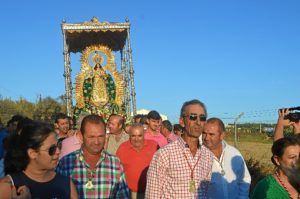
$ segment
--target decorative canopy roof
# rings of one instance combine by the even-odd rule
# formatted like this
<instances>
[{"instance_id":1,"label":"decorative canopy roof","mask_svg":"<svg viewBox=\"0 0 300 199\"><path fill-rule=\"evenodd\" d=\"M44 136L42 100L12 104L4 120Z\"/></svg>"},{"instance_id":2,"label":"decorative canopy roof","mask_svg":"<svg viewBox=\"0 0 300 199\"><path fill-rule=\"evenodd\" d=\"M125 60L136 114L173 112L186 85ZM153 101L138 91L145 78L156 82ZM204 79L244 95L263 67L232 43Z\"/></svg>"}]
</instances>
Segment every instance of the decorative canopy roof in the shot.
<instances>
[{"instance_id":1,"label":"decorative canopy roof","mask_svg":"<svg viewBox=\"0 0 300 199\"><path fill-rule=\"evenodd\" d=\"M86 46L97 44L102 44L106 45L112 49L113 51L117 51L122 50L126 42L127 35L127 31L130 27L129 19L128 21L127 18L125 23L120 23L100 22L96 17L92 17L91 21L82 23L72 24L68 24L62 21L62 30L65 36L66 43L68 46L68 51L73 53L82 52Z\"/></svg>"}]
</instances>

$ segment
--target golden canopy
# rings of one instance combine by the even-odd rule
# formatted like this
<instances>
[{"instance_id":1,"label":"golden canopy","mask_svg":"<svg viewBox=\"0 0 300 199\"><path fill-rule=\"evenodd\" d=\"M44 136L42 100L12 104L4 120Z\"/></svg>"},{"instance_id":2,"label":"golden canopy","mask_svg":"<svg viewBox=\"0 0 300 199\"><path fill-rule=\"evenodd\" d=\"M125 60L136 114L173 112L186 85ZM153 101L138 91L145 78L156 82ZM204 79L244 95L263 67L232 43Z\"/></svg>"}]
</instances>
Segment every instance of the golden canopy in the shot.
<instances>
[{"instance_id":1,"label":"golden canopy","mask_svg":"<svg viewBox=\"0 0 300 199\"><path fill-rule=\"evenodd\" d=\"M127 30L130 26L130 22L120 23L112 23L104 22L100 23L98 19L95 16L91 21L87 22L74 24L70 24L62 23L62 28L64 32L66 39L66 43L69 47L69 52L75 53L83 51L87 45L88 46L98 44L102 44L107 46L113 50L113 51L117 51L122 50L126 42L127 36Z\"/></svg>"},{"instance_id":2,"label":"golden canopy","mask_svg":"<svg viewBox=\"0 0 300 199\"><path fill-rule=\"evenodd\" d=\"M134 78L133 76L134 72L133 68L130 39L130 24L128 18L124 23L104 22L100 22L95 16L88 22L70 24L63 21L61 25L63 34L64 42L64 72L66 93L67 109L68 115L73 116L73 89L71 75L71 66L70 53L75 53L79 52L82 53L88 46L106 46L113 51L120 51L120 64L119 68L121 68L120 78L124 81L124 94L123 101L126 107L127 117L132 113L135 114L136 112Z\"/></svg>"}]
</instances>

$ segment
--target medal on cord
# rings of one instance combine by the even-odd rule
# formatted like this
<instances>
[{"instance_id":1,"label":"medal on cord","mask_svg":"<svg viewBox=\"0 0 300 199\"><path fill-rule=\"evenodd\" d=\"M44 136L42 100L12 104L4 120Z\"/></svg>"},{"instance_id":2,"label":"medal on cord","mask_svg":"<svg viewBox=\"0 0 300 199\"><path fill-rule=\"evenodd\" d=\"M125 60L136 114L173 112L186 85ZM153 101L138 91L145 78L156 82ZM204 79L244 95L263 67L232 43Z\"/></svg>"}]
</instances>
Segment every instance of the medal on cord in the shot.
<instances>
[{"instance_id":1,"label":"medal on cord","mask_svg":"<svg viewBox=\"0 0 300 199\"><path fill-rule=\"evenodd\" d=\"M189 192L194 193L196 192L196 184L194 178L194 171L200 159L201 155L200 154L193 168L192 167L189 162L185 153L184 152L184 156L187 161L187 163L191 171L191 178L189 182Z\"/></svg>"},{"instance_id":2,"label":"medal on cord","mask_svg":"<svg viewBox=\"0 0 300 199\"><path fill-rule=\"evenodd\" d=\"M93 184L92 180L94 177L95 171L93 171L87 167L83 161L84 161L84 159L83 155L80 155L79 158L80 161L83 162L83 163L85 166L87 170L87 174L88 180L86 184L84 186L85 188L90 190L94 188L94 184Z\"/></svg>"},{"instance_id":3,"label":"medal on cord","mask_svg":"<svg viewBox=\"0 0 300 199\"><path fill-rule=\"evenodd\" d=\"M223 163L225 154L225 151L222 155L221 162L220 160L219 164L221 168L221 175L224 176L225 175L225 171L223 167Z\"/></svg>"}]
</instances>

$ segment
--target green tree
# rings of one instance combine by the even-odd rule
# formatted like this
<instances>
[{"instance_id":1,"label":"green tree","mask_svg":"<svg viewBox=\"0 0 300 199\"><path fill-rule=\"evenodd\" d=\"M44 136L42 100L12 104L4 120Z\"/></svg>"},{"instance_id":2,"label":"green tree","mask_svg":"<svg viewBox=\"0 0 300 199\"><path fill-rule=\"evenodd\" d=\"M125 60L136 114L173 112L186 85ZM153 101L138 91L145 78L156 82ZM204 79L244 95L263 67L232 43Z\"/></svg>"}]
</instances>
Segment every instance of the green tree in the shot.
<instances>
[{"instance_id":1,"label":"green tree","mask_svg":"<svg viewBox=\"0 0 300 199\"><path fill-rule=\"evenodd\" d=\"M21 114L22 115L26 116L30 118L33 118L33 114L35 106L34 104L28 101L24 98L20 98L17 102L16 100L16 106L17 112Z\"/></svg>"},{"instance_id":2,"label":"green tree","mask_svg":"<svg viewBox=\"0 0 300 199\"><path fill-rule=\"evenodd\" d=\"M61 112L62 112L66 113L67 111L67 105L66 96L64 95L60 95L60 96L56 98L56 100L59 104L61 107Z\"/></svg>"},{"instance_id":3,"label":"green tree","mask_svg":"<svg viewBox=\"0 0 300 199\"><path fill-rule=\"evenodd\" d=\"M37 120L41 120L53 123L53 117L56 113L61 112L63 112L61 104L54 99L50 97L45 97L47 98L40 99L37 103L35 107L33 115L33 119Z\"/></svg>"},{"instance_id":4,"label":"green tree","mask_svg":"<svg viewBox=\"0 0 300 199\"><path fill-rule=\"evenodd\" d=\"M6 124L8 120L10 120L12 116L18 113L17 106L16 107L16 102L10 99L10 98L0 99L0 115L2 122L4 125Z\"/></svg>"}]
</instances>

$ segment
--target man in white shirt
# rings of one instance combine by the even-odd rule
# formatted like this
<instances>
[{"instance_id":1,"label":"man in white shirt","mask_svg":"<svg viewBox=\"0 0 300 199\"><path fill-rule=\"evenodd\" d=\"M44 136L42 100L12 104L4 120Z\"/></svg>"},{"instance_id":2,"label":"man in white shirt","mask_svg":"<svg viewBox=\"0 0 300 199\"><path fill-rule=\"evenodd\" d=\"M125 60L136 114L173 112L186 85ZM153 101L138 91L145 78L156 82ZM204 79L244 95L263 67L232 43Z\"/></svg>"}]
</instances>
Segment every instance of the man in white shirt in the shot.
<instances>
[{"instance_id":1,"label":"man in white shirt","mask_svg":"<svg viewBox=\"0 0 300 199\"><path fill-rule=\"evenodd\" d=\"M129 139L129 135L123 130L125 120L124 119L121 115L113 114L111 114L108 120L107 126L109 131L109 134L106 135L106 145L105 147L106 151L113 155L115 155L117 150L121 144Z\"/></svg>"},{"instance_id":2,"label":"man in white shirt","mask_svg":"<svg viewBox=\"0 0 300 199\"><path fill-rule=\"evenodd\" d=\"M225 128L224 124L221 119L215 118L209 118L206 123L202 135L203 144L212 151L214 155L214 159L212 171L212 177L211 182L208 189L208 198L216 199L223 198L221 199L249 198L249 192L251 180L251 177L248 170L244 160L240 152L235 148L224 141L225 132Z\"/></svg>"}]
</instances>

